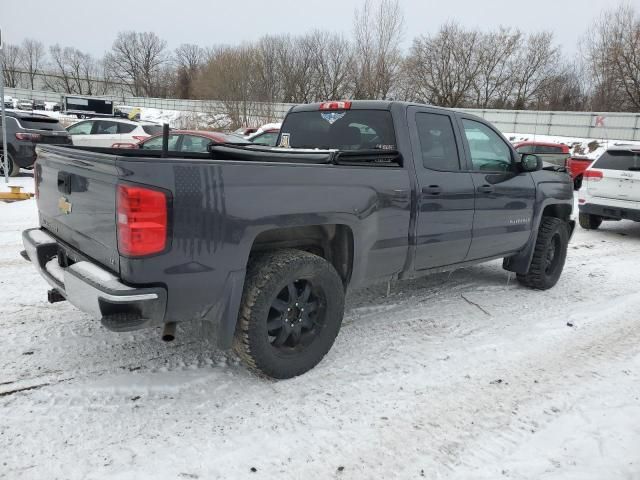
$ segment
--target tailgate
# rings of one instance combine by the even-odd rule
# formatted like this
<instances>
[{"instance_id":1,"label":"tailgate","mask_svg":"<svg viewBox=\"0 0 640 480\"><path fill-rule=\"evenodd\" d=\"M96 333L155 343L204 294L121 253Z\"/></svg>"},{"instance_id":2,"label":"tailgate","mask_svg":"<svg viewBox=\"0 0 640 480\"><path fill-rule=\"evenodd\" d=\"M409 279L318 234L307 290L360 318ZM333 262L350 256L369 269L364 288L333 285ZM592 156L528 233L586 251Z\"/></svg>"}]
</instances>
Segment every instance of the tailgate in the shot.
<instances>
[{"instance_id":1,"label":"tailgate","mask_svg":"<svg viewBox=\"0 0 640 480\"><path fill-rule=\"evenodd\" d=\"M117 245L116 218L116 194L118 175L115 156L51 146L38 146L37 177L38 206L41 226L67 245L115 272L119 272L119 257Z\"/></svg>"}]
</instances>

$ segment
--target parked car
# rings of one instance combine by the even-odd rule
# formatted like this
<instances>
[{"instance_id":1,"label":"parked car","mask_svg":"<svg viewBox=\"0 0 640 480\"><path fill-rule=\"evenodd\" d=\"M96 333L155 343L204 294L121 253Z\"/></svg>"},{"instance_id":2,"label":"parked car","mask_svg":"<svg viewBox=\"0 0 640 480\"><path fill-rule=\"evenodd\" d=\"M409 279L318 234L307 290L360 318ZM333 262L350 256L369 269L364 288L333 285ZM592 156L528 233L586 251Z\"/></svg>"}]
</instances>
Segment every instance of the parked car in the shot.
<instances>
[{"instance_id":1,"label":"parked car","mask_svg":"<svg viewBox=\"0 0 640 480\"><path fill-rule=\"evenodd\" d=\"M593 163L593 159L587 157L577 156L573 156L568 158L566 163L566 167L573 181L574 185L574 190L579 190L583 183L583 175L585 170Z\"/></svg>"},{"instance_id":2,"label":"parked car","mask_svg":"<svg viewBox=\"0 0 640 480\"><path fill-rule=\"evenodd\" d=\"M34 105L32 100L19 100L17 103L17 109L22 110L31 111L34 109Z\"/></svg>"},{"instance_id":3,"label":"parked car","mask_svg":"<svg viewBox=\"0 0 640 480\"><path fill-rule=\"evenodd\" d=\"M33 109L36 110L42 110L42 111L46 110L46 105L44 101L40 100L34 100L33 103Z\"/></svg>"},{"instance_id":4,"label":"parked car","mask_svg":"<svg viewBox=\"0 0 640 480\"><path fill-rule=\"evenodd\" d=\"M245 137L250 142L258 145L271 146L275 146L278 139L279 134L280 130L280 124L274 124L262 128L250 135Z\"/></svg>"},{"instance_id":5,"label":"parked car","mask_svg":"<svg viewBox=\"0 0 640 480\"><path fill-rule=\"evenodd\" d=\"M566 162L570 155L570 150L568 146L564 144L532 141L517 142L514 146L517 152L521 154L527 153L530 154L535 154L542 158L544 162L557 167L565 167Z\"/></svg>"},{"instance_id":6,"label":"parked car","mask_svg":"<svg viewBox=\"0 0 640 480\"><path fill-rule=\"evenodd\" d=\"M83 146L106 147L110 147L115 143L136 143L162 132L162 125L149 122L138 122L114 118L112 119L92 119L80 121L68 127L67 130L71 136L74 145Z\"/></svg>"},{"instance_id":7,"label":"parked car","mask_svg":"<svg viewBox=\"0 0 640 480\"><path fill-rule=\"evenodd\" d=\"M5 109L14 109L13 98L9 96L4 96L3 102L4 100L4 105Z\"/></svg>"},{"instance_id":8,"label":"parked car","mask_svg":"<svg viewBox=\"0 0 640 480\"><path fill-rule=\"evenodd\" d=\"M8 175L17 176L21 168L31 169L36 159L36 144L47 144L70 145L71 141L69 135L59 121L46 115L36 114L14 110L5 112L7 125ZM0 174L4 176L4 168L0 165ZM0 152L3 148L0 136ZM0 117L0 127L3 121Z\"/></svg>"},{"instance_id":9,"label":"parked car","mask_svg":"<svg viewBox=\"0 0 640 480\"><path fill-rule=\"evenodd\" d=\"M214 322L220 348L233 348L251 369L270 377L290 378L313 368L332 347L343 317L345 291L380 282L405 279L503 258L503 265L526 287L542 290L555 286L562 272L572 231L573 188L567 174L541 169L542 161L534 155L519 155L499 131L483 119L469 114L425 105L388 101L347 101L302 105L291 108L281 128L282 144L292 148L261 149L254 146L212 145L210 158L181 156L156 159L162 152L131 149L109 153L48 146L39 147L37 191L40 227L23 232L25 255L51 286L50 301L67 300L117 332L163 324L163 338L174 339L176 322L191 320Z\"/></svg>"},{"instance_id":10,"label":"parked car","mask_svg":"<svg viewBox=\"0 0 640 480\"><path fill-rule=\"evenodd\" d=\"M579 195L579 224L586 229L598 229L604 220L632 220L640 223L640 146L617 145L609 148L583 172L584 183Z\"/></svg>"},{"instance_id":11,"label":"parked car","mask_svg":"<svg viewBox=\"0 0 640 480\"><path fill-rule=\"evenodd\" d=\"M240 136L233 134L208 131L190 130L172 130L168 138L168 150L176 152L209 153L209 148L212 144L217 143L248 144L252 143ZM163 134L155 135L137 143L117 143L112 145L113 148L140 149L151 150L162 150Z\"/></svg>"}]
</instances>

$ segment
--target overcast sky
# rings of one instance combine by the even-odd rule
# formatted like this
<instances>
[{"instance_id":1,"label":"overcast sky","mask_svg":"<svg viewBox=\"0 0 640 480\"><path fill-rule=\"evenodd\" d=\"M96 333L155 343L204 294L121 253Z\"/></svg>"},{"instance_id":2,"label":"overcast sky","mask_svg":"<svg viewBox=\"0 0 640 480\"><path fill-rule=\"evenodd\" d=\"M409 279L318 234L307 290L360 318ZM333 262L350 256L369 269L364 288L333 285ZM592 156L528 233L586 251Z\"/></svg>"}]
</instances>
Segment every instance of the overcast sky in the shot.
<instances>
[{"instance_id":1,"label":"overcast sky","mask_svg":"<svg viewBox=\"0 0 640 480\"><path fill-rule=\"evenodd\" d=\"M350 33L353 21L353 12L364 0L324 0L320 1L284 0L115 0L97 2L93 0L0 0L0 24L5 42L20 43L24 38L33 37L49 45L58 43L64 46L72 46L99 56L109 49L118 31L126 30L153 31L166 40L171 49L182 43L193 43L203 46L224 43L236 43L256 39L265 34L288 33L303 33L316 28ZM442 22L453 19L468 27L491 29L500 25L517 27L525 31L552 30L556 40L568 55L574 54L590 23L604 9L617 6L621 0L399 0L405 15L405 46L409 46L412 38L420 34L434 32Z\"/></svg>"}]
</instances>

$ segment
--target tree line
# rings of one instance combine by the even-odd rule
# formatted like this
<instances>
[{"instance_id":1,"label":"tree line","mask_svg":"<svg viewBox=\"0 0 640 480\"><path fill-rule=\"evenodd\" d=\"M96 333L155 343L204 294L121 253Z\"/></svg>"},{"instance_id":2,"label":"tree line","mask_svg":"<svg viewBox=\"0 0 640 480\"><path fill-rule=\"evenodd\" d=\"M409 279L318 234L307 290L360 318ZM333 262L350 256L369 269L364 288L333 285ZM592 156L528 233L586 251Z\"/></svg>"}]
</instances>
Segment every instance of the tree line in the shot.
<instances>
[{"instance_id":1,"label":"tree line","mask_svg":"<svg viewBox=\"0 0 640 480\"><path fill-rule=\"evenodd\" d=\"M67 93L95 95L120 93L135 96L213 99L228 103L231 116L240 123L256 105L273 102L298 103L347 98L410 100L448 107L560 110L636 111L640 109L640 14L628 2L598 16L588 28L578 54L567 58L549 31L526 33L516 28L500 27L489 31L467 28L454 21L442 25L437 31L419 35L404 49L404 14L397 0L368 0L354 12L353 28L349 35L319 30L302 35L267 35L254 42L206 47L186 43L171 51L166 42L154 32L119 32L109 51L100 59L73 47L51 46L47 48L38 40L26 39L19 45L5 44L2 64L6 85L11 87L42 88Z\"/></svg>"}]
</instances>

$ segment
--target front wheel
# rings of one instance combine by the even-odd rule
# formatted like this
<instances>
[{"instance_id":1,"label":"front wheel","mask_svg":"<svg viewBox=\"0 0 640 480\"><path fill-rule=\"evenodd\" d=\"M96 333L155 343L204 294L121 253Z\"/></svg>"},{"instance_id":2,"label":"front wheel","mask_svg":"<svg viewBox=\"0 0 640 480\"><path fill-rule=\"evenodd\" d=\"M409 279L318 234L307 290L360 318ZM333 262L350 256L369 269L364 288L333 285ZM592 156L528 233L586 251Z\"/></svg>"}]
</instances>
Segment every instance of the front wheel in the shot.
<instances>
[{"instance_id":1,"label":"front wheel","mask_svg":"<svg viewBox=\"0 0 640 480\"><path fill-rule=\"evenodd\" d=\"M520 283L530 288L544 290L552 288L558 281L563 269L566 259L569 237L569 232L567 224L564 220L553 217L543 217L539 228L533 257L527 274L518 274L517 278Z\"/></svg>"},{"instance_id":2,"label":"front wheel","mask_svg":"<svg viewBox=\"0 0 640 480\"><path fill-rule=\"evenodd\" d=\"M280 379L290 378L305 373L319 363L332 346L341 326L344 309L344 288L341 279L333 266L323 258L301 250L287 249L264 254L252 259L248 268L234 341L234 349L249 368L262 375Z\"/></svg>"}]
</instances>

